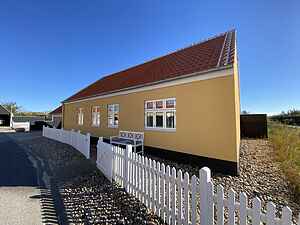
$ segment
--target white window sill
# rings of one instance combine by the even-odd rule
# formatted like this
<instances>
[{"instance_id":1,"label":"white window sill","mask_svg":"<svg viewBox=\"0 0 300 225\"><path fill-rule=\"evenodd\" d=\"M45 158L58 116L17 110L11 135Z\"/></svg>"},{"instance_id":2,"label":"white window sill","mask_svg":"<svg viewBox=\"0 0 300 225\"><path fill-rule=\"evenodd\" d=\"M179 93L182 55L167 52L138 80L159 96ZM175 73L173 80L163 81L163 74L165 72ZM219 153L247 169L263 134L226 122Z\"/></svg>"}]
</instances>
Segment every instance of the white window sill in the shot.
<instances>
[{"instance_id":1,"label":"white window sill","mask_svg":"<svg viewBox=\"0 0 300 225\"><path fill-rule=\"evenodd\" d=\"M167 132L176 132L176 128L159 128L149 127L145 127L145 129L143 130L148 131L152 131Z\"/></svg>"}]
</instances>

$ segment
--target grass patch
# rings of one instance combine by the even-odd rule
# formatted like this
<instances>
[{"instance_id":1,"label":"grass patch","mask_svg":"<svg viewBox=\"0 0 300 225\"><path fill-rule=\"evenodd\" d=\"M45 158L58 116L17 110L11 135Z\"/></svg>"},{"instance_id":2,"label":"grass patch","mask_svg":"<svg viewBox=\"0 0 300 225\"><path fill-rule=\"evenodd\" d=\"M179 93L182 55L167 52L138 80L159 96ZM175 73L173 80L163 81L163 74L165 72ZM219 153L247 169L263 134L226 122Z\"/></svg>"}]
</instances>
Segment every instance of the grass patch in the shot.
<instances>
[{"instance_id":1,"label":"grass patch","mask_svg":"<svg viewBox=\"0 0 300 225\"><path fill-rule=\"evenodd\" d=\"M297 201L300 202L300 128L292 128L285 125L273 122L269 122L269 136L275 151L275 157L281 164L281 166L289 181L292 185Z\"/></svg>"}]
</instances>

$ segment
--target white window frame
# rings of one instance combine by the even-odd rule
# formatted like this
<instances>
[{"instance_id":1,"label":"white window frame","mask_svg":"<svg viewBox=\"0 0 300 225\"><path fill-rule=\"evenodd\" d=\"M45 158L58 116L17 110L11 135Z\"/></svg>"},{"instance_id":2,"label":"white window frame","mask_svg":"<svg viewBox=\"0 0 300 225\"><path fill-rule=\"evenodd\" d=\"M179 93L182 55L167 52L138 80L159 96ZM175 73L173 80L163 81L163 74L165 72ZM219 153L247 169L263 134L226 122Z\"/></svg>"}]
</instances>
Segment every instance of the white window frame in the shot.
<instances>
[{"instance_id":1,"label":"white window frame","mask_svg":"<svg viewBox=\"0 0 300 225\"><path fill-rule=\"evenodd\" d=\"M92 106L92 127L100 127L101 125L101 117L100 106ZM95 112L94 113L94 108L97 111Z\"/></svg>"},{"instance_id":2,"label":"white window frame","mask_svg":"<svg viewBox=\"0 0 300 225\"><path fill-rule=\"evenodd\" d=\"M120 105L118 104L108 104L107 107L107 122L108 128L118 128L120 120ZM112 118L113 124L110 124L109 122L110 116L111 118L109 108L112 107L113 109L112 114ZM115 122L115 118L114 116L117 111L118 115L118 123L116 126ZM115 110L115 106L117 105L118 107L118 111Z\"/></svg>"},{"instance_id":3,"label":"white window frame","mask_svg":"<svg viewBox=\"0 0 300 225\"><path fill-rule=\"evenodd\" d=\"M165 99L161 99L149 100L145 101L144 107L145 111L144 117L145 123L144 122L145 130L162 131L168 131L172 132L176 131L176 98L167 98ZM174 114L174 128L167 128L166 125L166 116L167 112L173 112ZM156 124L156 113L163 113L163 127L157 127ZM147 126L147 113L148 113L151 112L153 113L153 127L151 127ZM169 100L173 100L175 101L174 108L167 108L166 106L166 102ZM156 110L156 102L158 102L159 101L163 101L163 108L157 108ZM153 103L153 108L151 109L147 109L147 103L148 103L151 102Z\"/></svg>"},{"instance_id":4,"label":"white window frame","mask_svg":"<svg viewBox=\"0 0 300 225\"><path fill-rule=\"evenodd\" d=\"M79 108L78 111L79 109L78 116L77 120L78 118L78 125L81 126L83 125L84 121L84 115L83 108Z\"/></svg>"}]
</instances>

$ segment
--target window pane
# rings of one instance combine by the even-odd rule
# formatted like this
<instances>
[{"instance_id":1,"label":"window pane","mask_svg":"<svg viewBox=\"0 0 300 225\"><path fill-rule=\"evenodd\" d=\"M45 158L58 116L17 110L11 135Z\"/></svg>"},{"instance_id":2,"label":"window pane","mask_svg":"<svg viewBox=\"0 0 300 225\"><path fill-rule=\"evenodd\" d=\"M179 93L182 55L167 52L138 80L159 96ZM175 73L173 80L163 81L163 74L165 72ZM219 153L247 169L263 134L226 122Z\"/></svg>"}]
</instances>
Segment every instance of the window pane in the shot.
<instances>
[{"instance_id":1,"label":"window pane","mask_svg":"<svg viewBox=\"0 0 300 225\"><path fill-rule=\"evenodd\" d=\"M113 118L112 117L108 117L108 124L109 126L113 126Z\"/></svg>"},{"instance_id":2,"label":"window pane","mask_svg":"<svg viewBox=\"0 0 300 225\"><path fill-rule=\"evenodd\" d=\"M117 126L118 126L119 117L118 113L115 113L114 116L114 125Z\"/></svg>"},{"instance_id":3,"label":"window pane","mask_svg":"<svg viewBox=\"0 0 300 225\"><path fill-rule=\"evenodd\" d=\"M166 115L166 127L169 128L175 128L175 113L173 112L167 112Z\"/></svg>"},{"instance_id":4,"label":"window pane","mask_svg":"<svg viewBox=\"0 0 300 225\"><path fill-rule=\"evenodd\" d=\"M95 115L93 111L92 116L92 124L95 125Z\"/></svg>"},{"instance_id":5,"label":"window pane","mask_svg":"<svg viewBox=\"0 0 300 225\"><path fill-rule=\"evenodd\" d=\"M96 124L99 125L100 125L100 113L97 113L97 115L96 120L97 120Z\"/></svg>"},{"instance_id":6,"label":"window pane","mask_svg":"<svg viewBox=\"0 0 300 225\"><path fill-rule=\"evenodd\" d=\"M163 108L163 101L156 101L156 107L157 109L162 108Z\"/></svg>"},{"instance_id":7,"label":"window pane","mask_svg":"<svg viewBox=\"0 0 300 225\"><path fill-rule=\"evenodd\" d=\"M80 116L80 125L83 125L83 113L81 111Z\"/></svg>"},{"instance_id":8,"label":"window pane","mask_svg":"<svg viewBox=\"0 0 300 225\"><path fill-rule=\"evenodd\" d=\"M149 109L153 109L153 102L147 102L146 104L146 108Z\"/></svg>"},{"instance_id":9,"label":"window pane","mask_svg":"<svg viewBox=\"0 0 300 225\"><path fill-rule=\"evenodd\" d=\"M147 113L147 127L153 127L153 113Z\"/></svg>"},{"instance_id":10,"label":"window pane","mask_svg":"<svg viewBox=\"0 0 300 225\"><path fill-rule=\"evenodd\" d=\"M156 113L156 127L163 127L163 113L158 113L160 112Z\"/></svg>"},{"instance_id":11,"label":"window pane","mask_svg":"<svg viewBox=\"0 0 300 225\"><path fill-rule=\"evenodd\" d=\"M119 104L115 104L114 106L114 110L115 112L119 112Z\"/></svg>"},{"instance_id":12,"label":"window pane","mask_svg":"<svg viewBox=\"0 0 300 225\"><path fill-rule=\"evenodd\" d=\"M112 112L113 110L113 105L108 105L108 112Z\"/></svg>"},{"instance_id":13,"label":"window pane","mask_svg":"<svg viewBox=\"0 0 300 225\"><path fill-rule=\"evenodd\" d=\"M166 103L166 108L175 108L175 100L167 100Z\"/></svg>"}]
</instances>

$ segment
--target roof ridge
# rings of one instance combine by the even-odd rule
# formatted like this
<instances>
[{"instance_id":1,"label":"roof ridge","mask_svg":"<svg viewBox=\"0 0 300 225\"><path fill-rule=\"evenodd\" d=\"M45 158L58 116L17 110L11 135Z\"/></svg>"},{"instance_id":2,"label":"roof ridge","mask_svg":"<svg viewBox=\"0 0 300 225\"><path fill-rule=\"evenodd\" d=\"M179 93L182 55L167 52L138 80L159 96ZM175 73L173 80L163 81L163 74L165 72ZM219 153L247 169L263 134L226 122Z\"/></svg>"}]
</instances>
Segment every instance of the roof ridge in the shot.
<instances>
[{"instance_id":1,"label":"roof ridge","mask_svg":"<svg viewBox=\"0 0 300 225\"><path fill-rule=\"evenodd\" d=\"M217 65L218 68L220 65L223 53L227 38L228 34L227 32L226 35L224 39L224 40L220 54Z\"/></svg>"}]
</instances>

